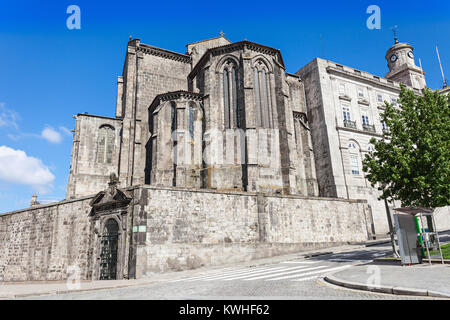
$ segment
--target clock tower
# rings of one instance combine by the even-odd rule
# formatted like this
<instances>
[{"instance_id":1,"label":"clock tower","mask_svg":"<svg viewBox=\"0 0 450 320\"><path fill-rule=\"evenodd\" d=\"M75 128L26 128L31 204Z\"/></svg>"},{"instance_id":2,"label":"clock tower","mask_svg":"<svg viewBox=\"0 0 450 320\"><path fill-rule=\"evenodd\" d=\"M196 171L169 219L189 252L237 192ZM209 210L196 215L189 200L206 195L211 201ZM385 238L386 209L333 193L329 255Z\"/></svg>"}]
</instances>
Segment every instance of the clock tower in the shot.
<instances>
[{"instance_id":1,"label":"clock tower","mask_svg":"<svg viewBox=\"0 0 450 320\"><path fill-rule=\"evenodd\" d=\"M399 82L416 89L423 90L426 86L425 76L423 70L415 64L413 48L409 43L399 43L395 36L395 44L387 52L385 57L388 63L389 72L385 76L387 79Z\"/></svg>"}]
</instances>

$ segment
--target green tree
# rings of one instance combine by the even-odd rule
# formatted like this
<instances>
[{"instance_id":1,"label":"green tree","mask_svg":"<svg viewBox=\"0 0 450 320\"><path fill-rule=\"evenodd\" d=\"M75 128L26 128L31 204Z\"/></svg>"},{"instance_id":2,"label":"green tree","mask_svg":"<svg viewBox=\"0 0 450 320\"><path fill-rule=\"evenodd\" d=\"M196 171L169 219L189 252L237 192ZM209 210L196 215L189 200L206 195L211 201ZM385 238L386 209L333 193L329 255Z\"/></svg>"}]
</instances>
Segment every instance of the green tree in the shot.
<instances>
[{"instance_id":1,"label":"green tree","mask_svg":"<svg viewBox=\"0 0 450 320\"><path fill-rule=\"evenodd\" d=\"M375 150L367 154L363 162L363 169L368 180L382 192L380 199L397 200L401 201L402 206L438 207L450 205L450 97L426 89L423 96L418 95L402 86L399 101L399 106L387 103L382 119L389 129L384 132L382 139L372 138L370 142L374 145Z\"/></svg>"}]
</instances>

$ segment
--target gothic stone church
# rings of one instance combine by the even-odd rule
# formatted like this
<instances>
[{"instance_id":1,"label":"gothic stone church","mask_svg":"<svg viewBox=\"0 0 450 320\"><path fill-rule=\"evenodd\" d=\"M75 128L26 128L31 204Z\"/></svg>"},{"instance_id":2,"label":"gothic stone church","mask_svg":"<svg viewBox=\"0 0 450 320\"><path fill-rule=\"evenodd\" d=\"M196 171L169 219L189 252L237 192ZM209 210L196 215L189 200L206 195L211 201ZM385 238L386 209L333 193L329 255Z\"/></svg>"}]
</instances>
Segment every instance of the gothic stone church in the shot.
<instances>
[{"instance_id":1,"label":"gothic stone church","mask_svg":"<svg viewBox=\"0 0 450 320\"><path fill-rule=\"evenodd\" d=\"M303 85L298 75L286 73L282 56L279 50L248 41L232 43L223 36L189 44L185 55L140 43L139 39L129 40L122 76L118 76L118 92L115 118L83 114L77 115L67 195L67 199L92 194L104 189L111 173L116 173L122 187L138 185L167 186L224 191L228 190L318 196L318 191L310 131L308 125Z\"/></svg>"},{"instance_id":2,"label":"gothic stone church","mask_svg":"<svg viewBox=\"0 0 450 320\"><path fill-rule=\"evenodd\" d=\"M329 184L318 173L329 167L322 162L328 159L327 135L317 128L313 142L310 129L327 123L318 117L324 112L307 112L306 105L316 106L314 98L320 97L296 75L287 73L280 50L248 41L232 43L222 35L216 38L189 44L185 55L143 44L137 38L128 42L122 76L118 77L116 113L114 118L80 113L76 117L70 172L66 199L60 202L40 205L33 202L30 208L0 214L0 281L49 280L67 279L75 269L82 279L115 279L149 277L154 273L198 268L203 266L224 264L342 244L363 242L374 237L373 213L367 201L340 197ZM319 147L315 160L312 142ZM308 82L311 86L318 85L316 78Z\"/></svg>"}]
</instances>

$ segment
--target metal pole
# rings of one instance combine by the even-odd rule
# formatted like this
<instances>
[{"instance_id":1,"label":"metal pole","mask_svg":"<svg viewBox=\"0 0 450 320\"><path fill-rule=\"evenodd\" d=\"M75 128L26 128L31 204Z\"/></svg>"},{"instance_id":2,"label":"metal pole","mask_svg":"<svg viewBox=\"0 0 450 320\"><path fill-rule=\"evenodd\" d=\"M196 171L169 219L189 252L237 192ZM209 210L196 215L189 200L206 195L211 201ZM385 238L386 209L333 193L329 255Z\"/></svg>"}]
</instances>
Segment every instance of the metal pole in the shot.
<instances>
[{"instance_id":1,"label":"metal pole","mask_svg":"<svg viewBox=\"0 0 450 320\"><path fill-rule=\"evenodd\" d=\"M436 45L436 50L439 63L442 76L444 84L444 88L447 87L447 83L445 77L442 66L439 54L438 48Z\"/></svg>"},{"instance_id":2,"label":"metal pole","mask_svg":"<svg viewBox=\"0 0 450 320\"><path fill-rule=\"evenodd\" d=\"M424 241L427 252L429 264L431 265L432 264L431 262L431 258L428 245L428 238L427 240L424 236ZM424 230L423 216L421 212L419 215L420 217L422 228L421 227L422 231ZM423 232L421 234L425 235L425 233Z\"/></svg>"},{"instance_id":3,"label":"metal pole","mask_svg":"<svg viewBox=\"0 0 450 320\"><path fill-rule=\"evenodd\" d=\"M441 247L440 244L439 237L437 229L435 222L434 215L434 211L431 216L432 216L433 226L434 231L436 236L437 241L439 250L440 251L441 259L442 264L444 264L444 259L442 253Z\"/></svg>"},{"instance_id":4,"label":"metal pole","mask_svg":"<svg viewBox=\"0 0 450 320\"><path fill-rule=\"evenodd\" d=\"M392 246L393 250L393 254L397 257L399 257L399 255L396 249L395 243L394 234L393 228L392 221L388 204L386 197L384 200L386 209L387 216L389 229L391 241Z\"/></svg>"}]
</instances>

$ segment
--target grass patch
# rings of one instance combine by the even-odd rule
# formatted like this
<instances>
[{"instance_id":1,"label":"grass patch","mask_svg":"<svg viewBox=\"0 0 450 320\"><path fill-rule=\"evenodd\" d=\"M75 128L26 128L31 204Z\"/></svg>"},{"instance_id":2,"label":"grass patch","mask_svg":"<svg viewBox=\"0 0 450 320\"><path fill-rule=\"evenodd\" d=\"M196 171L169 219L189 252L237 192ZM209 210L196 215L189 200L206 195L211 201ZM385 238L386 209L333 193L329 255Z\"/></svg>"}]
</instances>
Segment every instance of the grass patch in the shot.
<instances>
[{"instance_id":1,"label":"grass patch","mask_svg":"<svg viewBox=\"0 0 450 320\"><path fill-rule=\"evenodd\" d=\"M442 253L443 257L443 259L450 259L450 243L446 244L441 246ZM435 257L440 259L440 252L438 251L430 251L430 254L431 258L435 258ZM392 256L387 256L382 258L386 259L397 259L396 257ZM424 249L425 251L425 255L424 259L428 257L427 254L426 249Z\"/></svg>"},{"instance_id":2,"label":"grass patch","mask_svg":"<svg viewBox=\"0 0 450 320\"><path fill-rule=\"evenodd\" d=\"M442 254L444 259L450 259L450 243L441 246ZM438 251L431 251L430 254L431 257L436 256L440 257L440 252ZM426 252L425 253L426 255Z\"/></svg>"}]
</instances>

